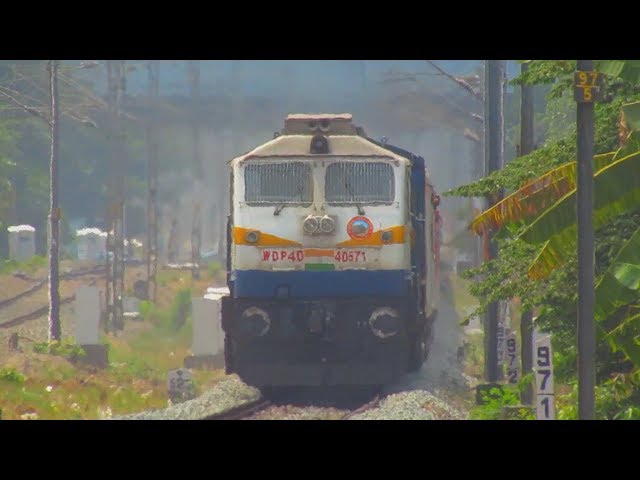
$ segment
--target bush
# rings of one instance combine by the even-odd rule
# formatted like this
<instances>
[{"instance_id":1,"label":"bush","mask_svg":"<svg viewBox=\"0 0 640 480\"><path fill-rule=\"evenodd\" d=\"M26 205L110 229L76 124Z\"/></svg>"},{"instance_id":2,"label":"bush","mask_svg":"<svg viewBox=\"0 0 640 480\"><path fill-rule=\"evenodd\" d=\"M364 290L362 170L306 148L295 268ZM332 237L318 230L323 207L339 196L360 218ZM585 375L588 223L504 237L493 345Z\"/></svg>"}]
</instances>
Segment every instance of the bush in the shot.
<instances>
[{"instance_id":1,"label":"bush","mask_svg":"<svg viewBox=\"0 0 640 480\"><path fill-rule=\"evenodd\" d=\"M167 310L161 310L153 302L147 301L140 301L138 310L145 321L150 321L159 324L165 328L175 330L180 330L185 324L191 313L191 302L192 290L189 288L184 288L177 292L170 306Z\"/></svg>"},{"instance_id":2,"label":"bush","mask_svg":"<svg viewBox=\"0 0 640 480\"><path fill-rule=\"evenodd\" d=\"M73 340L66 339L60 342L56 341L50 342L35 343L33 347L34 352L44 354L59 356L69 359L73 359L87 355L82 348L82 347L76 344Z\"/></svg>"},{"instance_id":3,"label":"bush","mask_svg":"<svg viewBox=\"0 0 640 480\"><path fill-rule=\"evenodd\" d=\"M144 320L151 320L156 310L155 304L150 301L143 301L145 300L139 302L138 307L138 311Z\"/></svg>"},{"instance_id":4,"label":"bush","mask_svg":"<svg viewBox=\"0 0 640 480\"><path fill-rule=\"evenodd\" d=\"M192 292L190 288L186 288L178 291L175 296L170 308L165 317L165 325L177 330L183 327L187 319L191 313L191 302Z\"/></svg>"},{"instance_id":5,"label":"bush","mask_svg":"<svg viewBox=\"0 0 640 480\"><path fill-rule=\"evenodd\" d=\"M19 372L12 368L0 368L0 381L12 383L23 383L26 377Z\"/></svg>"},{"instance_id":6,"label":"bush","mask_svg":"<svg viewBox=\"0 0 640 480\"><path fill-rule=\"evenodd\" d=\"M500 420L503 407L520 405L520 394L525 387L533 381L533 376L529 375L524 377L517 385L504 385L499 388L493 388L487 393L483 393L483 398L484 404L473 408L470 417L473 420ZM512 419L525 420L531 420L535 419L535 414L525 407L518 410L515 416L511 416Z\"/></svg>"},{"instance_id":7,"label":"bush","mask_svg":"<svg viewBox=\"0 0 640 480\"><path fill-rule=\"evenodd\" d=\"M617 374L595 386L595 398L596 420L640 420L640 410L638 406L637 381L632 375L624 374ZM558 420L579 420L578 386L577 382L571 382L572 391L558 397Z\"/></svg>"}]
</instances>

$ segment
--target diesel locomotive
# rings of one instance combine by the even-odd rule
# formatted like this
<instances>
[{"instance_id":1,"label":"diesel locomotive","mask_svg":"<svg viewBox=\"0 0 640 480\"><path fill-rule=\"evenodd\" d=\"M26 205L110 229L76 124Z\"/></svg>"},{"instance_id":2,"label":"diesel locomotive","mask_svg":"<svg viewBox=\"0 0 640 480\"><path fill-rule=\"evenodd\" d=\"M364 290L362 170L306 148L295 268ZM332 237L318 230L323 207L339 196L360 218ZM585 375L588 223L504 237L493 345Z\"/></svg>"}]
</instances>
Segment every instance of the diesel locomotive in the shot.
<instances>
[{"instance_id":1,"label":"diesel locomotive","mask_svg":"<svg viewBox=\"0 0 640 480\"><path fill-rule=\"evenodd\" d=\"M363 129L355 125L351 114L293 114L286 117L283 130L275 134L273 139L230 161L231 198L227 232L227 278L230 295L222 299L222 327L225 333L225 361L227 373L236 373L247 383L259 387L304 386L369 386L385 384L406 373L418 369L427 358L439 303L440 198L431 183L423 158L401 148L367 137Z\"/></svg>"}]
</instances>

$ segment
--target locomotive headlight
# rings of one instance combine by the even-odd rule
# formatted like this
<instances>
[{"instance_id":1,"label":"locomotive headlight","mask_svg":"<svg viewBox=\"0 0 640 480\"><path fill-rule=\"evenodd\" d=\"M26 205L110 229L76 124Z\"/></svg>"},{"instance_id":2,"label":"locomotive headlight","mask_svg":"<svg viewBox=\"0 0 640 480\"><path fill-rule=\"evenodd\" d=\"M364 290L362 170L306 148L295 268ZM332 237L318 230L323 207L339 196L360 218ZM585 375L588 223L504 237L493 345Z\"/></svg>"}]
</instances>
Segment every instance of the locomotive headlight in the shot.
<instances>
[{"instance_id":1,"label":"locomotive headlight","mask_svg":"<svg viewBox=\"0 0 640 480\"><path fill-rule=\"evenodd\" d=\"M319 226L319 222L317 218L311 215L310 215L304 220L303 225L303 229L305 233L306 234L310 235L314 233L318 230Z\"/></svg>"},{"instance_id":2,"label":"locomotive headlight","mask_svg":"<svg viewBox=\"0 0 640 480\"><path fill-rule=\"evenodd\" d=\"M271 325L271 320L269 314L264 310L258 307L251 307L244 310L241 319L241 328L245 332L255 336L263 336L267 334Z\"/></svg>"},{"instance_id":3,"label":"locomotive headlight","mask_svg":"<svg viewBox=\"0 0 640 480\"><path fill-rule=\"evenodd\" d=\"M260 232L256 231L248 231L245 236L245 240L249 243L255 243L259 240L260 236Z\"/></svg>"},{"instance_id":4,"label":"locomotive headlight","mask_svg":"<svg viewBox=\"0 0 640 480\"><path fill-rule=\"evenodd\" d=\"M335 229L335 220L330 217L325 215L325 216L321 218L319 226L321 231L324 233L330 233L334 231Z\"/></svg>"},{"instance_id":5,"label":"locomotive headlight","mask_svg":"<svg viewBox=\"0 0 640 480\"><path fill-rule=\"evenodd\" d=\"M382 231L381 238L382 242L385 243L389 243L392 241L393 235L392 231L388 230L383 232Z\"/></svg>"},{"instance_id":6,"label":"locomotive headlight","mask_svg":"<svg viewBox=\"0 0 640 480\"><path fill-rule=\"evenodd\" d=\"M369 321L369 325L374 335L379 338L384 339L397 335L400 329L400 317L397 311L389 307L383 307L375 310L371 315Z\"/></svg>"}]
</instances>

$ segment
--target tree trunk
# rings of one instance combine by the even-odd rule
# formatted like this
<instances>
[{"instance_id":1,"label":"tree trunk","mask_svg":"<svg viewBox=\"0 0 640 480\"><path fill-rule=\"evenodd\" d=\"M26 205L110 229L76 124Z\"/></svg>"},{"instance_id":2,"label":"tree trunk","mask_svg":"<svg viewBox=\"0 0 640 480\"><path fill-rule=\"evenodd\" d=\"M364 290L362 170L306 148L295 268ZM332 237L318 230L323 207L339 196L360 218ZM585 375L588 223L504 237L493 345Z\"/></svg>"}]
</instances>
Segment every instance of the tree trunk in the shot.
<instances>
[{"instance_id":1,"label":"tree trunk","mask_svg":"<svg viewBox=\"0 0 640 480\"><path fill-rule=\"evenodd\" d=\"M50 188L49 243L49 329L48 336L50 341L59 341L61 337L61 329L59 312L60 308L59 283L59 226L60 212L58 206L58 152L59 130L59 113L57 80L58 60L49 60L48 69L50 76L50 89L51 111L50 123L51 131L50 168Z\"/></svg>"},{"instance_id":2,"label":"tree trunk","mask_svg":"<svg viewBox=\"0 0 640 480\"><path fill-rule=\"evenodd\" d=\"M200 278L201 247L201 224L202 220L201 213L201 206L203 189L200 188L204 173L201 159L200 148L200 120L199 116L200 78L200 65L198 61L189 61L187 65L191 90L192 110L193 118L192 129L193 159L194 163L193 172L195 185L193 199L193 213L191 239L191 247L192 277L194 280Z\"/></svg>"}]
</instances>

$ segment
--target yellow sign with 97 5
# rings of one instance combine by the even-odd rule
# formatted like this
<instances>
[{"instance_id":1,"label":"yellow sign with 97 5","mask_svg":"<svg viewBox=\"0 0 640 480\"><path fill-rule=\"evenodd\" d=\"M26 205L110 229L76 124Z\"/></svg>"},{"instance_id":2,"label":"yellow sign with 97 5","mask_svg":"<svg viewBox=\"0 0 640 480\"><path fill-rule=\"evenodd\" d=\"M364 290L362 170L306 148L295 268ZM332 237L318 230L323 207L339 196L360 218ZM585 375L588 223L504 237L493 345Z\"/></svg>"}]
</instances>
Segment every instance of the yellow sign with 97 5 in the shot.
<instances>
[{"instance_id":1,"label":"yellow sign with 97 5","mask_svg":"<svg viewBox=\"0 0 640 480\"><path fill-rule=\"evenodd\" d=\"M600 99L602 87L602 76L599 72L593 71L577 71L574 76L575 92L575 100L579 103L590 103Z\"/></svg>"}]
</instances>

